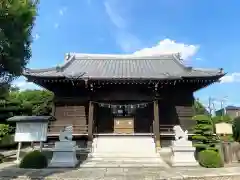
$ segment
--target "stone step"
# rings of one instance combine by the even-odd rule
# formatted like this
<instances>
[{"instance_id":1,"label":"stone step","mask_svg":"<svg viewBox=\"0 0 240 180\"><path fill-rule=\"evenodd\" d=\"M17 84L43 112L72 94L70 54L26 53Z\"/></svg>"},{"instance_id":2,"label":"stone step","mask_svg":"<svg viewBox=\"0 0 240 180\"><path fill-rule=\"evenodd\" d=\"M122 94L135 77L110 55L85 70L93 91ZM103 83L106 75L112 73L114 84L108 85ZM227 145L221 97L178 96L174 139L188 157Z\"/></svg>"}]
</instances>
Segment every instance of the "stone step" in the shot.
<instances>
[{"instance_id":1,"label":"stone step","mask_svg":"<svg viewBox=\"0 0 240 180\"><path fill-rule=\"evenodd\" d=\"M97 149L92 149L93 154L94 153L103 154L115 154L113 153L118 154L140 154L144 155L144 154L148 155L151 154L155 154L156 152L156 150L155 149L146 151L142 150L141 151L137 149L136 150L132 150L134 149L128 151L126 150L115 149L117 150L110 149L112 150L108 149L110 150L99 149L95 148Z\"/></svg>"},{"instance_id":2,"label":"stone step","mask_svg":"<svg viewBox=\"0 0 240 180\"><path fill-rule=\"evenodd\" d=\"M156 152L154 140L151 136L140 136L142 137L136 136L105 136L101 137L94 138L92 146L92 152L89 157L84 163L79 166L82 167L87 167L91 168L98 167L165 167L163 168L170 167L163 160L160 155Z\"/></svg>"},{"instance_id":3,"label":"stone step","mask_svg":"<svg viewBox=\"0 0 240 180\"><path fill-rule=\"evenodd\" d=\"M141 163L114 163L116 164L112 163L84 163L79 165L81 166L79 167L84 168L135 168L139 167L140 169L140 167L149 168L153 167L156 168L162 167L163 168L171 168L166 164L159 164L155 163L157 164Z\"/></svg>"},{"instance_id":4,"label":"stone step","mask_svg":"<svg viewBox=\"0 0 240 180\"><path fill-rule=\"evenodd\" d=\"M144 153L119 153L113 152L115 153L94 153L90 154L90 157L103 158L129 158L133 157L131 158L159 158L160 156L159 154L153 153L148 153L150 154Z\"/></svg>"},{"instance_id":5,"label":"stone step","mask_svg":"<svg viewBox=\"0 0 240 180\"><path fill-rule=\"evenodd\" d=\"M88 160L86 160L90 162L109 163L114 163L118 162L119 164L119 162L124 163L151 163L149 164L156 163L161 163L164 161L160 158L140 158L142 159L136 158L91 158Z\"/></svg>"},{"instance_id":6,"label":"stone step","mask_svg":"<svg viewBox=\"0 0 240 180\"><path fill-rule=\"evenodd\" d=\"M134 136L102 136L104 137L100 137L94 138L92 146L93 148L93 152L100 153L108 153L115 152L118 154L133 153L152 154L156 153L155 150L155 146L154 139L150 136L140 136L142 137Z\"/></svg>"}]
</instances>

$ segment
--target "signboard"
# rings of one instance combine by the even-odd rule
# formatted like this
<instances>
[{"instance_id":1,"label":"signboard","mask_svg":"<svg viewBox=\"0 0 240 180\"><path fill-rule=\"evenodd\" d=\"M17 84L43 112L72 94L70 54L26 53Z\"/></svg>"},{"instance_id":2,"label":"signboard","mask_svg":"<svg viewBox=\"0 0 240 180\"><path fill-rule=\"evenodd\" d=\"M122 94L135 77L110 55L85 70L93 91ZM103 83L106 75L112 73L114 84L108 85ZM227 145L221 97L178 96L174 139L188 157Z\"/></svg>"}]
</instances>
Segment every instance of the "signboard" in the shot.
<instances>
[{"instance_id":1,"label":"signboard","mask_svg":"<svg viewBox=\"0 0 240 180\"><path fill-rule=\"evenodd\" d=\"M47 137L48 122L17 122L16 126L15 139L16 142L37 142L46 141Z\"/></svg>"},{"instance_id":2,"label":"signboard","mask_svg":"<svg viewBox=\"0 0 240 180\"><path fill-rule=\"evenodd\" d=\"M228 123L217 123L216 125L215 123L216 133L217 134L223 134L224 135L229 134L233 134L232 129L232 124Z\"/></svg>"}]
</instances>

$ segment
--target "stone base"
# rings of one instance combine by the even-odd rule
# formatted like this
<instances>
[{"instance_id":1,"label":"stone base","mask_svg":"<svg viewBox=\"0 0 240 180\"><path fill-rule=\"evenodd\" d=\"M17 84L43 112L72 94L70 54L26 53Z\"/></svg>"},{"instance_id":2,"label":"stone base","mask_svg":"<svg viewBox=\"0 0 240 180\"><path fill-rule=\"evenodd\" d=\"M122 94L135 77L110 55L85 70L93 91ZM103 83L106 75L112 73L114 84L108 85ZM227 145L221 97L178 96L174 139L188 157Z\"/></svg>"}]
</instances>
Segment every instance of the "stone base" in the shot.
<instances>
[{"instance_id":1,"label":"stone base","mask_svg":"<svg viewBox=\"0 0 240 180\"><path fill-rule=\"evenodd\" d=\"M171 165L175 167L178 166L199 166L199 164L196 160L194 155L195 153L195 147L182 146L180 147L172 147L172 151L173 153L171 159Z\"/></svg>"},{"instance_id":2,"label":"stone base","mask_svg":"<svg viewBox=\"0 0 240 180\"><path fill-rule=\"evenodd\" d=\"M76 167L76 166L78 163L79 162L76 157L76 142L72 141L60 141L55 143L55 147L53 151L53 155L52 159L49 164L48 167L65 168L67 168Z\"/></svg>"},{"instance_id":3,"label":"stone base","mask_svg":"<svg viewBox=\"0 0 240 180\"><path fill-rule=\"evenodd\" d=\"M199 166L199 163L197 162L172 162L171 166L174 167L194 167Z\"/></svg>"},{"instance_id":4,"label":"stone base","mask_svg":"<svg viewBox=\"0 0 240 180\"><path fill-rule=\"evenodd\" d=\"M61 151L57 150L59 151L54 150L53 152L53 156L52 159L49 164L48 167L52 167L67 168L76 167L76 166L78 163L79 162L76 157L76 151L63 151L63 150Z\"/></svg>"}]
</instances>

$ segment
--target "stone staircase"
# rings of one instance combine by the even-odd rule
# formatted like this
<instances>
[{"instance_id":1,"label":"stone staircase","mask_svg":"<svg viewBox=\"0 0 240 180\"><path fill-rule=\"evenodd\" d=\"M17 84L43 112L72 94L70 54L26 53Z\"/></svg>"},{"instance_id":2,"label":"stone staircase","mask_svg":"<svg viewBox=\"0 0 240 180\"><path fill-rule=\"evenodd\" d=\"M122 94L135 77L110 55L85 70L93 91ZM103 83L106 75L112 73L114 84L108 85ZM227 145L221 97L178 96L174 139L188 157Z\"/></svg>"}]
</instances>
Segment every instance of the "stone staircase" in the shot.
<instances>
[{"instance_id":1,"label":"stone staircase","mask_svg":"<svg viewBox=\"0 0 240 180\"><path fill-rule=\"evenodd\" d=\"M155 148L154 139L150 136L130 136L125 135L121 136L117 136L111 135L113 136L101 136L94 138L92 146L93 150L89 157L80 167L168 167L168 165L164 162L160 156L160 154L156 152Z\"/></svg>"}]
</instances>

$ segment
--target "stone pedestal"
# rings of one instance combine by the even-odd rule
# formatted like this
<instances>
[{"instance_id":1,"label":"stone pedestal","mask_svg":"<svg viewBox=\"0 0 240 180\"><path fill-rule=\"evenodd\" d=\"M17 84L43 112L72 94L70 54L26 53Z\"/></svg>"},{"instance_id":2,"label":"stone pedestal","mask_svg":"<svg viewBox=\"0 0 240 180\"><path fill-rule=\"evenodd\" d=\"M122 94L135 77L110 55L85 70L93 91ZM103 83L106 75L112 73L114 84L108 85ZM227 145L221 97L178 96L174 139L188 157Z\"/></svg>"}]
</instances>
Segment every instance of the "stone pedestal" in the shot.
<instances>
[{"instance_id":1,"label":"stone pedestal","mask_svg":"<svg viewBox=\"0 0 240 180\"><path fill-rule=\"evenodd\" d=\"M53 150L53 156L51 161L48 167L57 167L61 168L72 167L76 167L76 166L78 163L79 162L76 157L76 142L72 141L60 141L55 143L55 147Z\"/></svg>"},{"instance_id":2,"label":"stone pedestal","mask_svg":"<svg viewBox=\"0 0 240 180\"><path fill-rule=\"evenodd\" d=\"M172 166L199 166L199 164L196 160L194 155L195 153L195 147L192 146L192 142L184 139L180 139L180 140L173 141L172 148L172 153L171 162Z\"/></svg>"}]
</instances>

